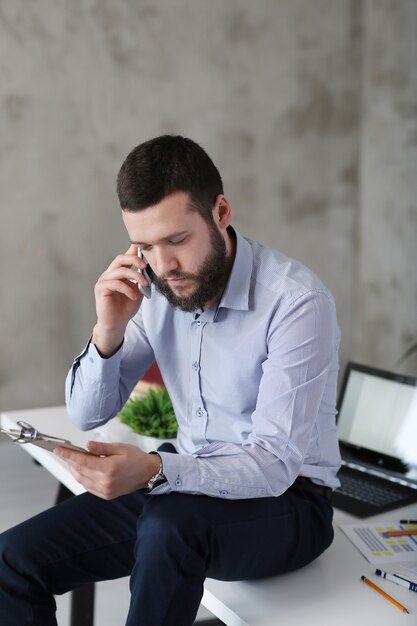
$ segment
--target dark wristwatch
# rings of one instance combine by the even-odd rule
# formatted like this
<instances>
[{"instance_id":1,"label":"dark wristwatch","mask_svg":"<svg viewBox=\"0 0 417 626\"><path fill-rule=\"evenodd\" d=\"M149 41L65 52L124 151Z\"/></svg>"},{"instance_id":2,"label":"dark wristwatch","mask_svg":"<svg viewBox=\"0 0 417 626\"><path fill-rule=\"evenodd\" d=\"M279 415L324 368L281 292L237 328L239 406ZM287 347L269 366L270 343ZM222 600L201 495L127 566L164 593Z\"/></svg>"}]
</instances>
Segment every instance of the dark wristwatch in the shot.
<instances>
[{"instance_id":1,"label":"dark wristwatch","mask_svg":"<svg viewBox=\"0 0 417 626\"><path fill-rule=\"evenodd\" d=\"M156 487L167 482L167 479L163 472L163 468L162 459L157 452L150 452L150 454L157 454L159 458L160 462L160 467L158 473L151 477L148 482L147 487L143 490L146 494L150 492Z\"/></svg>"}]
</instances>

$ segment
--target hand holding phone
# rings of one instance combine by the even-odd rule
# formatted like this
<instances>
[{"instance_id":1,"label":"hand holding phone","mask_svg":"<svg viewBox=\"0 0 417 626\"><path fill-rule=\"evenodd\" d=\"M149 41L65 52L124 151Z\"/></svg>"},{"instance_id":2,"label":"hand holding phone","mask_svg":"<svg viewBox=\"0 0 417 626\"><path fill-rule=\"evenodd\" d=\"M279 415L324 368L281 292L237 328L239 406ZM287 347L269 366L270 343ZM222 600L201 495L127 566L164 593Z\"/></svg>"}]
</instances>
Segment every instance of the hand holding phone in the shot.
<instances>
[{"instance_id":1,"label":"hand holding phone","mask_svg":"<svg viewBox=\"0 0 417 626\"><path fill-rule=\"evenodd\" d=\"M120 346L128 323L138 311L143 298L142 292L138 289L139 283L143 279L138 277L139 267L145 264L139 261L138 256L142 257L137 244L131 244L126 252L117 256L98 279L94 289L96 304L97 322L93 330L92 341L101 355L107 357L114 353ZM153 274L149 267L149 271L144 278L149 282L148 276Z\"/></svg>"}]
</instances>

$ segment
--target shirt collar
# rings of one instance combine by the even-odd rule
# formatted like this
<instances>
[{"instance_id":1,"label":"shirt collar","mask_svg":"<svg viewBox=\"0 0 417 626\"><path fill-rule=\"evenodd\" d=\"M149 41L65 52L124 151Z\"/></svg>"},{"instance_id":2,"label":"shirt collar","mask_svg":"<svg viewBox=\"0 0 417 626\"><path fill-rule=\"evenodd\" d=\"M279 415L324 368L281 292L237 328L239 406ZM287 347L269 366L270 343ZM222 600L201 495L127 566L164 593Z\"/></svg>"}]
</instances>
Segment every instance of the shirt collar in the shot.
<instances>
[{"instance_id":1,"label":"shirt collar","mask_svg":"<svg viewBox=\"0 0 417 626\"><path fill-rule=\"evenodd\" d=\"M235 257L229 278L218 307L240 310L249 310L249 295L253 266L253 252L250 243L245 239L235 230L231 229L236 239L236 246Z\"/></svg>"}]
</instances>

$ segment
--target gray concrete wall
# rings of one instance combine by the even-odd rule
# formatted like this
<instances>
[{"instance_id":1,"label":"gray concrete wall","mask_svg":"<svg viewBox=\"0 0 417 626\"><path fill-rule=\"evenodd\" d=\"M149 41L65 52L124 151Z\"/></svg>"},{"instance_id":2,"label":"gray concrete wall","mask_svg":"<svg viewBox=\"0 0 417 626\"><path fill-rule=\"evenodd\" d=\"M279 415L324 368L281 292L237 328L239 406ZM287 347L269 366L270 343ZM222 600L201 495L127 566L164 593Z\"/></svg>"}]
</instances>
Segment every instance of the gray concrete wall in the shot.
<instances>
[{"instance_id":1,"label":"gray concrete wall","mask_svg":"<svg viewBox=\"0 0 417 626\"><path fill-rule=\"evenodd\" d=\"M366 36L364 40L362 92L362 123L360 157L358 232L358 264L355 279L355 331L353 337L353 348L356 359L394 366L399 353L417 337L417 12L417 1L376 0L367 3L364 17ZM417 359L413 358L403 364L400 369L417 374Z\"/></svg>"},{"instance_id":2,"label":"gray concrete wall","mask_svg":"<svg viewBox=\"0 0 417 626\"><path fill-rule=\"evenodd\" d=\"M416 47L417 3L413 0L120 0L92 0L69 2L62 0L0 0L0 266L0 410L63 403L63 381L69 365L88 337L94 321L93 285L112 258L128 246L115 193L115 174L128 151L139 142L164 132L184 133L202 144L218 164L235 211L235 225L245 234L272 245L301 260L316 270L335 294L343 336L342 363L350 357L391 368L417 330L416 228L417 181L416 170ZM410 361L401 370L416 369L416 361Z\"/></svg>"}]
</instances>

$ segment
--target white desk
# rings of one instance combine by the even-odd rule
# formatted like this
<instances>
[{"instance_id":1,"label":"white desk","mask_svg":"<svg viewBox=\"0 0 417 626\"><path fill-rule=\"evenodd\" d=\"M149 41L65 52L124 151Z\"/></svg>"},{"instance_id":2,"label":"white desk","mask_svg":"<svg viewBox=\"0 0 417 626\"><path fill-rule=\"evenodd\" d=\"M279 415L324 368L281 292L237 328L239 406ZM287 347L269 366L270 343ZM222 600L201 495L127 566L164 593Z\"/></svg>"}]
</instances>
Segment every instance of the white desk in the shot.
<instances>
[{"instance_id":1,"label":"white desk","mask_svg":"<svg viewBox=\"0 0 417 626\"><path fill-rule=\"evenodd\" d=\"M417 625L417 594L383 580L375 581L383 588L411 611L410 615L404 614L398 609L362 582L359 577L364 574L374 580L373 572L375 568L359 553L338 527L340 523L358 521L354 517L335 510L335 539L331 547L314 562L298 571L278 577L251 582L223 582L210 579L206 581L202 604L228 626L276 626L281 622L287 626L301 626L304 622L310 626L390 626ZM14 428L18 420L28 421L42 432L70 439L75 444L84 445L88 439L94 438L91 433L79 432L67 419L65 407L50 407L52 408L9 412L1 414L1 425L6 428ZM85 490L72 477L65 463L51 453L26 443L24 449L76 495ZM394 521L402 518L417 519L417 504L384 514L379 519Z\"/></svg>"}]
</instances>

